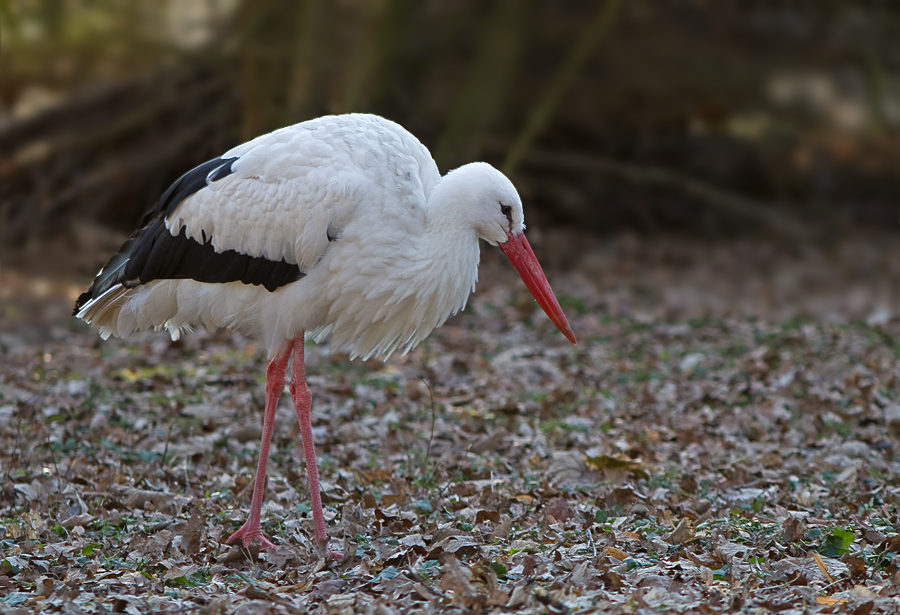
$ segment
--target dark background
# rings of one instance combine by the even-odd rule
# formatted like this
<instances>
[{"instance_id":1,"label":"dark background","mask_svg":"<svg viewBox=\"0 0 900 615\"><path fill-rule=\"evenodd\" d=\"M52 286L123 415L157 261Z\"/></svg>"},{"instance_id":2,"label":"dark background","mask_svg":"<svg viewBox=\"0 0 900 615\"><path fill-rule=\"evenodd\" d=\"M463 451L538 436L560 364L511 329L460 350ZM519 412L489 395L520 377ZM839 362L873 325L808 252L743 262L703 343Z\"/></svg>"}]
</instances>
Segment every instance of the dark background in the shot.
<instances>
[{"instance_id":1,"label":"dark background","mask_svg":"<svg viewBox=\"0 0 900 615\"><path fill-rule=\"evenodd\" d=\"M898 163L900 115L900 7L891 2L671 0L550 1L288 0L42 0L0 1L0 258L7 271L31 271L86 282L168 184L189 168L265 131L324 114L355 111L377 113L403 124L430 148L443 171L473 160L487 160L507 172L523 194L532 242L550 269L595 271L581 261L598 246L614 246L615 257L644 255L676 241L694 255L724 248L735 260L757 259L775 249L766 266L804 250L847 260L846 241L890 251L900 222ZM673 247L653 257L668 263L681 253ZM876 253L863 269L883 266Z\"/></svg>"}]
</instances>

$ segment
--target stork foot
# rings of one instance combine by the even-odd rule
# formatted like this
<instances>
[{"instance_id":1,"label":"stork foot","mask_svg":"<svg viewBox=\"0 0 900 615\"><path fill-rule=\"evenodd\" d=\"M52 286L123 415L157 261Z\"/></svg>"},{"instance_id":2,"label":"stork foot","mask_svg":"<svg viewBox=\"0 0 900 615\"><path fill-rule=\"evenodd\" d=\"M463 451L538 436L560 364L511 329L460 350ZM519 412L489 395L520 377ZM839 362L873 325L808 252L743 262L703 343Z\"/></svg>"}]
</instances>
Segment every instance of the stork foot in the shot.
<instances>
[{"instance_id":1,"label":"stork foot","mask_svg":"<svg viewBox=\"0 0 900 615\"><path fill-rule=\"evenodd\" d=\"M326 559L331 559L337 562L342 561L344 557L343 553L331 549L328 543L328 536L312 540L312 544L315 552L318 557L323 557Z\"/></svg>"},{"instance_id":2,"label":"stork foot","mask_svg":"<svg viewBox=\"0 0 900 615\"><path fill-rule=\"evenodd\" d=\"M260 549L274 548L276 546L266 538L263 534L259 523L255 523L255 527L251 526L248 519L243 526L226 540L226 544L234 544L239 538L245 548L249 548L253 540L256 539L260 542Z\"/></svg>"}]
</instances>

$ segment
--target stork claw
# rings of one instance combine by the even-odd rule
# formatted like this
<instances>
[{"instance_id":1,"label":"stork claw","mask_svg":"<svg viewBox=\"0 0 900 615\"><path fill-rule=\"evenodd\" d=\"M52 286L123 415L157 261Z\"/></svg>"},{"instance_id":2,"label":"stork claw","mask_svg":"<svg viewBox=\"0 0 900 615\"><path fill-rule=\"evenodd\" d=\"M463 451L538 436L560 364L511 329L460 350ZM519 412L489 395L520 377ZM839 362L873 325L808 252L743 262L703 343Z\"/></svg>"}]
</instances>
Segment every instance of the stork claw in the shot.
<instances>
[{"instance_id":1,"label":"stork claw","mask_svg":"<svg viewBox=\"0 0 900 615\"><path fill-rule=\"evenodd\" d=\"M238 530L226 540L226 544L232 544L240 538L245 548L249 548L254 538L258 539L260 543L260 549L274 548L276 546L266 538L262 533L260 525L257 523L255 527L251 527L248 521Z\"/></svg>"}]
</instances>

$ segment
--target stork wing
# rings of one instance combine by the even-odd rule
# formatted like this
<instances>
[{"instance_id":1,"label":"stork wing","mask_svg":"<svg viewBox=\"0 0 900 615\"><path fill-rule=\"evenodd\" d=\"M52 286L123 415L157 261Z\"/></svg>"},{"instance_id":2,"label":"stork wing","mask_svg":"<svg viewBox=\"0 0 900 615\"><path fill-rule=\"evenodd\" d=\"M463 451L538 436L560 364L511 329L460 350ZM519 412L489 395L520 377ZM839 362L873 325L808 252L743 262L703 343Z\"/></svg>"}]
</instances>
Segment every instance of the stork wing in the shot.
<instances>
[{"instance_id":1,"label":"stork wing","mask_svg":"<svg viewBox=\"0 0 900 615\"><path fill-rule=\"evenodd\" d=\"M140 227L108 262L76 304L75 311L118 284L130 288L158 279L190 279L211 283L240 282L264 286L269 292L303 277L353 219L356 208L371 203L393 202L408 207L423 204L440 175L425 147L402 127L381 118L352 115L320 118L263 135L193 169L177 180L145 215Z\"/></svg>"}]
</instances>

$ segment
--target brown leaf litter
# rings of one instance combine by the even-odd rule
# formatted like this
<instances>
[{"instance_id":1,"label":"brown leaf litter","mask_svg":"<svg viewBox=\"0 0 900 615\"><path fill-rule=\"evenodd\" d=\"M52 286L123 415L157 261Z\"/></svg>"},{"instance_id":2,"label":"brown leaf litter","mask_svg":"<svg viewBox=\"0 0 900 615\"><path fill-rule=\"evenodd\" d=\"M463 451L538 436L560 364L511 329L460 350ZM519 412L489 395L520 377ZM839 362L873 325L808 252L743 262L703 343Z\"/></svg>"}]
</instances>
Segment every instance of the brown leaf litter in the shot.
<instances>
[{"instance_id":1,"label":"brown leaf litter","mask_svg":"<svg viewBox=\"0 0 900 615\"><path fill-rule=\"evenodd\" d=\"M471 306L408 356L361 364L310 346L307 366L314 395L314 429L332 546L346 554L340 563L316 557L296 420L287 397L278 408L262 527L277 548L262 553L223 544L245 518L255 468L265 361L241 334L198 331L176 344L156 332L103 343L60 310L29 329L30 317L54 309L47 299L34 310L10 302L0 322L0 613L58 612L339 613L714 613L721 612L892 613L900 610L900 414L899 323L893 318L828 319L778 311L770 318L714 311L682 319L684 293L657 288L645 298L646 285L613 265L603 282L585 283L588 268L554 283L570 313L580 344L573 349L531 303L513 278L489 260ZM778 285L804 278L788 267ZM796 292L779 286L771 301ZM662 302L673 311L642 310ZM590 258L610 265L606 252Z\"/></svg>"}]
</instances>

